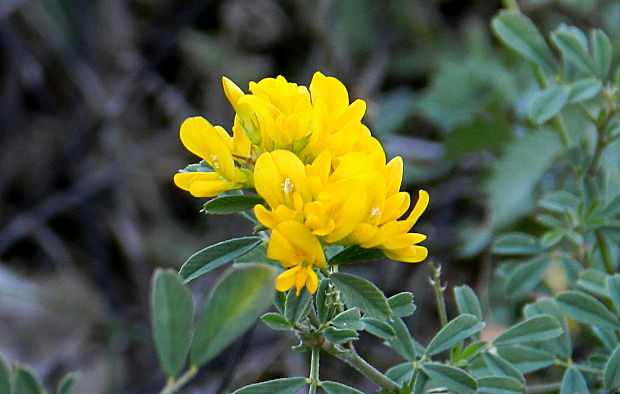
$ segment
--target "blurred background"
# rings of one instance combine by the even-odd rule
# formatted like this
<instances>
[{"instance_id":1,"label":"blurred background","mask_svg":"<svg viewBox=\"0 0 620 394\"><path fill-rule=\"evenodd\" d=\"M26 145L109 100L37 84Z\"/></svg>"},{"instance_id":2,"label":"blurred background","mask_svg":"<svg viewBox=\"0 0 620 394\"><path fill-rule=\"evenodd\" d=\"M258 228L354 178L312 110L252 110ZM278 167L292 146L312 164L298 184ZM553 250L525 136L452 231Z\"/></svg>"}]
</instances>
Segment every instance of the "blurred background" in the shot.
<instances>
[{"instance_id":1,"label":"blurred background","mask_svg":"<svg viewBox=\"0 0 620 394\"><path fill-rule=\"evenodd\" d=\"M442 265L447 286L469 284L484 295L492 280L493 261L486 245L497 230L516 225L528 207L504 203L506 194L529 195L542 173L523 179L510 177L519 169L509 155L513 138L523 132L525 99L535 85L529 67L499 45L489 30L489 21L503 5L498 1L470 0L184 0L1 0L0 5L0 341L0 352L9 361L31 365L50 388L68 371L80 371L79 393L152 393L162 389L165 379L158 367L150 335L148 299L151 272L157 267L179 267L192 253L212 243L251 232L251 225L237 217L208 217L198 212L203 202L174 187L171 176L196 159L181 146L177 132L184 118L198 114L230 130L234 114L222 92L220 79L224 74L246 90L248 81L279 75L306 86L316 70L338 78L348 87L352 99L361 98L369 103L365 121L391 157L401 155L406 161L404 188L415 194L420 187L430 192L431 204L416 230L428 235L429 261L418 265L382 261L356 266L349 269L376 282L388 296L403 291L414 292L419 309L408 321L415 337L424 343L437 328L432 289L428 284L429 262ZM278 377L307 375L308 355L289 351L296 339L258 324L201 372L185 392L225 393L252 382ZM594 0L521 0L520 7L546 32L565 22L585 29L602 26L617 44L620 35L620 1ZM372 393L373 386L346 365L323 358L321 375ZM373 338L362 337L358 346L363 356L383 369L396 363L399 357ZM195 301L199 306L222 269L191 283ZM497 315L498 323L516 310Z\"/></svg>"}]
</instances>

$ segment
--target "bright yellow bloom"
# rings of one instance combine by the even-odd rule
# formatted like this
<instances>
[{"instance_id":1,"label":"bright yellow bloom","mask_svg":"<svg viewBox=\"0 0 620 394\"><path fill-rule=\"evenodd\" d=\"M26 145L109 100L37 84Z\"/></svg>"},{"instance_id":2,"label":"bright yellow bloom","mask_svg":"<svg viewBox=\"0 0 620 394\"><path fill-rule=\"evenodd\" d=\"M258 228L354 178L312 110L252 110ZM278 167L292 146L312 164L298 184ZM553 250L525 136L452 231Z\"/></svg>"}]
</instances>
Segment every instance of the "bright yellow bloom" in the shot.
<instances>
[{"instance_id":1,"label":"bright yellow bloom","mask_svg":"<svg viewBox=\"0 0 620 394\"><path fill-rule=\"evenodd\" d=\"M312 267L324 268L326 263L323 249L317 237L311 233L309 229L299 222L293 220L289 220L278 224L272 231L267 250L267 257L275 260L279 260L284 267L289 269L285 271L276 278L276 290L281 291L286 291L295 286L297 296L305 286L311 294L317 291L318 283L318 278Z\"/></svg>"}]
</instances>

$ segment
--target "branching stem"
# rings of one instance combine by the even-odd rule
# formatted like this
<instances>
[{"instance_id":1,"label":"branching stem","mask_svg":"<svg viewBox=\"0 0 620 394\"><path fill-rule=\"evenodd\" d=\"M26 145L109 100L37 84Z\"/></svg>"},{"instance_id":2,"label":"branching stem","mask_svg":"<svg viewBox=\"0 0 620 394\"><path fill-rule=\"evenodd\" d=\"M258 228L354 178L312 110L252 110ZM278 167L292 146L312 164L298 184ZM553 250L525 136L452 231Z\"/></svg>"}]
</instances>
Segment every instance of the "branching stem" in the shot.
<instances>
[{"instance_id":1,"label":"branching stem","mask_svg":"<svg viewBox=\"0 0 620 394\"><path fill-rule=\"evenodd\" d=\"M175 393L188 383L195 376L198 371L198 367L193 366L188 370L176 380L171 379L162 390L159 394L171 394Z\"/></svg>"}]
</instances>

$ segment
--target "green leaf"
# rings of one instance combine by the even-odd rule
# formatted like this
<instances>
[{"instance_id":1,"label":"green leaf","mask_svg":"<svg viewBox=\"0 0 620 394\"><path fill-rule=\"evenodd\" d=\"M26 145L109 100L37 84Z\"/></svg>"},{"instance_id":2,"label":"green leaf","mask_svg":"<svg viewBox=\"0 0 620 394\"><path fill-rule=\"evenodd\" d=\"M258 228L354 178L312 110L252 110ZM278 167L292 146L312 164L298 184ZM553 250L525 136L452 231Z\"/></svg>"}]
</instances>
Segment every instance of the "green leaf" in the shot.
<instances>
[{"instance_id":1,"label":"green leaf","mask_svg":"<svg viewBox=\"0 0 620 394\"><path fill-rule=\"evenodd\" d=\"M514 378L505 376L490 376L486 377L482 377L478 379L478 393L501 394L513 394L524 393L525 390L522 384Z\"/></svg>"},{"instance_id":2,"label":"green leaf","mask_svg":"<svg viewBox=\"0 0 620 394\"><path fill-rule=\"evenodd\" d=\"M381 291L372 283L365 279L353 275L342 273L335 273L330 276L332 282L342 293L345 303L350 307L357 307L368 316L384 320L389 319L391 312L387 299Z\"/></svg>"},{"instance_id":3,"label":"green leaf","mask_svg":"<svg viewBox=\"0 0 620 394\"><path fill-rule=\"evenodd\" d=\"M605 366L604 373L604 380L605 388L611 389L620 387L620 344L612 353L607 362Z\"/></svg>"},{"instance_id":4,"label":"green leaf","mask_svg":"<svg viewBox=\"0 0 620 394\"><path fill-rule=\"evenodd\" d=\"M356 331L349 329L339 329L329 326L331 327L326 328L324 332L325 338L329 341L334 344L342 344L354 340L358 340L358 334Z\"/></svg>"},{"instance_id":5,"label":"green leaf","mask_svg":"<svg viewBox=\"0 0 620 394\"><path fill-rule=\"evenodd\" d=\"M492 26L495 33L506 45L514 50L528 60L540 66L548 73L552 73L554 68L554 61L552 53L546 42L534 23L524 15L518 12L509 10L502 10L492 21Z\"/></svg>"},{"instance_id":6,"label":"green leaf","mask_svg":"<svg viewBox=\"0 0 620 394\"><path fill-rule=\"evenodd\" d=\"M534 200L534 188L538 183L547 168L563 148L556 132L546 128L540 128L514 140L508 145L504 154L495 162L493 174L486 182L484 188L489 197L489 206L491 210L492 227L497 228L508 224L532 208Z\"/></svg>"},{"instance_id":7,"label":"green leaf","mask_svg":"<svg viewBox=\"0 0 620 394\"><path fill-rule=\"evenodd\" d=\"M461 369L438 363L430 362L432 363L425 363L421 366L424 373L430 377L434 386L442 386L460 394L474 393L478 390L478 385L475 379L470 375Z\"/></svg>"},{"instance_id":8,"label":"green leaf","mask_svg":"<svg viewBox=\"0 0 620 394\"><path fill-rule=\"evenodd\" d=\"M529 108L529 118L536 124L541 124L547 122L561 111L568 99L570 92L568 88L558 85L553 85L537 93L533 98Z\"/></svg>"},{"instance_id":9,"label":"green leaf","mask_svg":"<svg viewBox=\"0 0 620 394\"><path fill-rule=\"evenodd\" d=\"M470 314L475 316L478 320L482 320L482 312L480 304L477 296L473 289L466 285L458 286L453 288L454 295L457 305L458 310L460 314Z\"/></svg>"},{"instance_id":10,"label":"green leaf","mask_svg":"<svg viewBox=\"0 0 620 394\"><path fill-rule=\"evenodd\" d=\"M416 358L416 352L413 340L406 325L401 318L394 318L390 324L395 332L395 336L391 339L387 340L391 347L403 357L409 361L414 361Z\"/></svg>"},{"instance_id":11,"label":"green leaf","mask_svg":"<svg viewBox=\"0 0 620 394\"><path fill-rule=\"evenodd\" d=\"M571 193L564 190L559 190L547 193L538 203L539 206L550 211L559 213L563 213L567 211L576 211L580 203L581 199L575 195Z\"/></svg>"},{"instance_id":12,"label":"green leaf","mask_svg":"<svg viewBox=\"0 0 620 394\"><path fill-rule=\"evenodd\" d=\"M369 317L365 317L361 319L365 326L364 330L368 332L373 335L383 339L392 339L396 334L394 329L388 324L383 321Z\"/></svg>"},{"instance_id":13,"label":"green leaf","mask_svg":"<svg viewBox=\"0 0 620 394\"><path fill-rule=\"evenodd\" d=\"M489 369L494 375L510 377L516 380L521 384L525 384L525 379L520 371L513 365L498 355L486 352L483 356L485 363Z\"/></svg>"},{"instance_id":14,"label":"green leaf","mask_svg":"<svg viewBox=\"0 0 620 394\"><path fill-rule=\"evenodd\" d=\"M457 356L453 358L453 365L460 366L458 361L465 361L469 362L479 355L485 350L486 346L486 342L472 342Z\"/></svg>"},{"instance_id":15,"label":"green leaf","mask_svg":"<svg viewBox=\"0 0 620 394\"><path fill-rule=\"evenodd\" d=\"M273 299L273 303L279 313L283 315L284 314L286 299L286 293L280 292L276 292Z\"/></svg>"},{"instance_id":16,"label":"green leaf","mask_svg":"<svg viewBox=\"0 0 620 394\"><path fill-rule=\"evenodd\" d=\"M75 385L77 381L78 375L75 373L69 373L62 379L58 385L56 392L56 394L70 394L74 392Z\"/></svg>"},{"instance_id":17,"label":"green leaf","mask_svg":"<svg viewBox=\"0 0 620 394\"><path fill-rule=\"evenodd\" d=\"M361 316L360 312L358 308L353 308L342 312L333 318L332 322L335 327L342 329L362 330L364 329L364 325L361 320Z\"/></svg>"},{"instance_id":18,"label":"green leaf","mask_svg":"<svg viewBox=\"0 0 620 394\"><path fill-rule=\"evenodd\" d=\"M190 358L193 366L201 366L215 356L251 326L257 318L270 304L274 293L274 285L273 280L275 273L273 268L265 265L248 264L237 268L231 269L220 279L211 292L200 315L191 349Z\"/></svg>"},{"instance_id":19,"label":"green leaf","mask_svg":"<svg viewBox=\"0 0 620 394\"><path fill-rule=\"evenodd\" d=\"M293 287L288 293L286 298L285 309L284 315L290 323L295 323L299 321L303 318L309 313L311 305L312 299L312 295L305 288L301 291L299 295L296 295L296 291Z\"/></svg>"},{"instance_id":20,"label":"green leaf","mask_svg":"<svg viewBox=\"0 0 620 394\"><path fill-rule=\"evenodd\" d=\"M263 315L260 318L268 327L274 330L290 330L291 326L285 317L278 313L269 312Z\"/></svg>"},{"instance_id":21,"label":"green leaf","mask_svg":"<svg viewBox=\"0 0 620 394\"><path fill-rule=\"evenodd\" d=\"M591 293L597 296L605 298L609 297L606 284L607 275L600 270L592 269L585 269L580 275L577 283L578 287Z\"/></svg>"},{"instance_id":22,"label":"green leaf","mask_svg":"<svg viewBox=\"0 0 620 394\"><path fill-rule=\"evenodd\" d=\"M545 232L541 238L540 244L543 249L547 250L556 245L563 240L566 235L566 229L562 228L556 228L552 230Z\"/></svg>"},{"instance_id":23,"label":"green leaf","mask_svg":"<svg viewBox=\"0 0 620 394\"><path fill-rule=\"evenodd\" d=\"M234 259L235 265L239 264L250 263L265 263L273 266L277 268L281 268L281 265L278 261L270 259L266 256L267 246L267 242L261 242L260 244L252 249L248 252Z\"/></svg>"},{"instance_id":24,"label":"green leaf","mask_svg":"<svg viewBox=\"0 0 620 394\"><path fill-rule=\"evenodd\" d=\"M492 252L496 254L504 255L538 254L541 250L538 244L537 238L528 234L517 232L512 232L510 233L502 234L496 239L493 245Z\"/></svg>"},{"instance_id":25,"label":"green leaf","mask_svg":"<svg viewBox=\"0 0 620 394\"><path fill-rule=\"evenodd\" d=\"M594 66L598 78L605 79L610 71L613 59L613 50L611 42L609 38L605 33L605 32L599 29L596 29L591 32L590 39L593 54Z\"/></svg>"},{"instance_id":26,"label":"green leaf","mask_svg":"<svg viewBox=\"0 0 620 394\"><path fill-rule=\"evenodd\" d=\"M416 306L414 303L414 297L412 293L408 292L402 292L388 298L388 303L393 315L397 317L406 317L411 315L416 311Z\"/></svg>"},{"instance_id":27,"label":"green leaf","mask_svg":"<svg viewBox=\"0 0 620 394\"><path fill-rule=\"evenodd\" d=\"M414 372L413 363L411 362L405 362L392 367L386 371L385 375L397 383L402 385L405 382L409 382L413 376Z\"/></svg>"},{"instance_id":28,"label":"green leaf","mask_svg":"<svg viewBox=\"0 0 620 394\"><path fill-rule=\"evenodd\" d=\"M551 353L533 348L528 346L518 345L508 345L504 346L497 346L498 355L516 367L523 375L549 366L555 364L556 358Z\"/></svg>"},{"instance_id":29,"label":"green leaf","mask_svg":"<svg viewBox=\"0 0 620 394\"><path fill-rule=\"evenodd\" d=\"M34 373L30 368L22 365L17 365L14 373L13 388L13 393L26 394L41 394L45 393L42 384L40 380Z\"/></svg>"},{"instance_id":30,"label":"green leaf","mask_svg":"<svg viewBox=\"0 0 620 394\"><path fill-rule=\"evenodd\" d=\"M362 392L354 388L345 385L340 383L329 381L322 381L321 384L322 389L328 394L363 394Z\"/></svg>"},{"instance_id":31,"label":"green leaf","mask_svg":"<svg viewBox=\"0 0 620 394\"><path fill-rule=\"evenodd\" d=\"M508 296L516 298L524 295L536 288L544 276L551 260L548 256L544 255L542 256L536 257L525 262L520 263L514 271L509 276L506 282L505 292Z\"/></svg>"},{"instance_id":32,"label":"green leaf","mask_svg":"<svg viewBox=\"0 0 620 394\"><path fill-rule=\"evenodd\" d=\"M294 377L290 378L284 378L267 381L246 386L235 391L231 394L294 394L307 385L307 379L303 377Z\"/></svg>"},{"instance_id":33,"label":"green leaf","mask_svg":"<svg viewBox=\"0 0 620 394\"><path fill-rule=\"evenodd\" d=\"M607 276L605 284L608 295L611 299L616 312L620 312L620 274L616 274L612 276Z\"/></svg>"},{"instance_id":34,"label":"green leaf","mask_svg":"<svg viewBox=\"0 0 620 394\"><path fill-rule=\"evenodd\" d=\"M432 339L426 349L426 354L430 356L434 355L450 348L480 331L485 325L484 323L479 321L474 315L466 314L458 316L443 327Z\"/></svg>"},{"instance_id":35,"label":"green leaf","mask_svg":"<svg viewBox=\"0 0 620 394\"><path fill-rule=\"evenodd\" d=\"M556 301L561 310L571 318L582 323L594 325L603 328L618 329L618 318L612 313L600 302L590 295L576 291L568 291L557 295Z\"/></svg>"},{"instance_id":36,"label":"green leaf","mask_svg":"<svg viewBox=\"0 0 620 394\"><path fill-rule=\"evenodd\" d=\"M578 369L574 367L569 367L565 372L561 383L560 394L588 393L589 391L586 380Z\"/></svg>"},{"instance_id":37,"label":"green leaf","mask_svg":"<svg viewBox=\"0 0 620 394\"><path fill-rule=\"evenodd\" d=\"M4 358L0 354L0 394L11 394L11 372L9 366Z\"/></svg>"},{"instance_id":38,"label":"green leaf","mask_svg":"<svg viewBox=\"0 0 620 394\"><path fill-rule=\"evenodd\" d=\"M346 248L330 258L327 263L329 265L352 264L370 261L373 260L381 259L385 257L383 253L380 249L371 248L369 249L361 247L357 245L353 245Z\"/></svg>"},{"instance_id":39,"label":"green leaf","mask_svg":"<svg viewBox=\"0 0 620 394\"><path fill-rule=\"evenodd\" d=\"M423 394L425 393L425 389L429 379L429 377L419 369L414 373L414 375L413 394Z\"/></svg>"},{"instance_id":40,"label":"green leaf","mask_svg":"<svg viewBox=\"0 0 620 394\"><path fill-rule=\"evenodd\" d=\"M572 351L571 341L565 321L564 317L553 298L539 298L536 302L526 305L524 309L524 315L526 319L528 319L537 315L542 315L546 314L555 317L562 326L563 332L559 337L539 344L539 345L543 350L547 350L566 359L571 357Z\"/></svg>"},{"instance_id":41,"label":"green leaf","mask_svg":"<svg viewBox=\"0 0 620 394\"><path fill-rule=\"evenodd\" d=\"M563 331L557 319L549 315L538 315L517 324L511 327L497 337L493 342L494 345L501 345L518 344L530 342L536 342L545 341L557 337L563 333Z\"/></svg>"},{"instance_id":42,"label":"green leaf","mask_svg":"<svg viewBox=\"0 0 620 394\"><path fill-rule=\"evenodd\" d=\"M192 336L193 310L193 305L191 293L176 273L171 270L164 270L158 269L153 273L151 301L151 318L154 341L160 363L167 376L174 377L179 373L185 364Z\"/></svg>"},{"instance_id":43,"label":"green leaf","mask_svg":"<svg viewBox=\"0 0 620 394\"><path fill-rule=\"evenodd\" d=\"M574 65L583 72L591 75L595 74L591 58L589 57L587 48L581 40L574 29L563 26L551 33L551 38L553 42L560 51L565 61L566 62Z\"/></svg>"},{"instance_id":44,"label":"green leaf","mask_svg":"<svg viewBox=\"0 0 620 394\"><path fill-rule=\"evenodd\" d=\"M606 329L594 326L590 326L591 330L604 346L611 351L619 344L618 339L616 335L615 330L611 329Z\"/></svg>"},{"instance_id":45,"label":"green leaf","mask_svg":"<svg viewBox=\"0 0 620 394\"><path fill-rule=\"evenodd\" d=\"M256 236L233 239L221 242L210 246L197 252L188 259L182 266L178 274L184 279L186 283L203 275L247 253L261 243L262 239Z\"/></svg>"},{"instance_id":46,"label":"green leaf","mask_svg":"<svg viewBox=\"0 0 620 394\"><path fill-rule=\"evenodd\" d=\"M587 100L592 98L596 96L600 91L602 87L602 83L598 80L594 78L586 78L578 81L571 86L569 95L568 100L569 103L575 103Z\"/></svg>"},{"instance_id":47,"label":"green leaf","mask_svg":"<svg viewBox=\"0 0 620 394\"><path fill-rule=\"evenodd\" d=\"M202 212L209 214L213 214L222 215L238 213L247 210L251 209L256 205L265 203L261 197L249 195L228 195L214 198L206 202L203 206Z\"/></svg>"},{"instance_id":48,"label":"green leaf","mask_svg":"<svg viewBox=\"0 0 620 394\"><path fill-rule=\"evenodd\" d=\"M325 323L330 317L330 308L328 304L330 300L327 294L329 290L330 284L329 278L323 278L319 283L318 289L316 295L316 304L317 312L320 322Z\"/></svg>"}]
</instances>

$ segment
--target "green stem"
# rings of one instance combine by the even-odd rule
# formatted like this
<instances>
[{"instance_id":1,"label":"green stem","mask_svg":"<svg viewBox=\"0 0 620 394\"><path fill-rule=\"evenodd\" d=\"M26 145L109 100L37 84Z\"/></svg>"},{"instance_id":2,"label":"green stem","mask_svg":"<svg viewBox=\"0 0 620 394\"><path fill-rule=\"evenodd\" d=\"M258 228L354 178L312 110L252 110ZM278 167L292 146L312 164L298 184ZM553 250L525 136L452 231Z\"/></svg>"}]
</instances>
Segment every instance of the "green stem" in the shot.
<instances>
[{"instance_id":1,"label":"green stem","mask_svg":"<svg viewBox=\"0 0 620 394\"><path fill-rule=\"evenodd\" d=\"M558 382L556 383L551 383L532 386L528 386L526 389L526 393L529 394L541 394L548 393L557 392L561 389L561 384L562 383Z\"/></svg>"},{"instance_id":2,"label":"green stem","mask_svg":"<svg viewBox=\"0 0 620 394\"><path fill-rule=\"evenodd\" d=\"M584 365L575 363L572 362L572 360L568 360L568 362L563 362L565 361L557 360L556 365L560 366L567 369L571 367L573 367L577 369L582 372L590 374L601 375L602 375L604 371Z\"/></svg>"},{"instance_id":3,"label":"green stem","mask_svg":"<svg viewBox=\"0 0 620 394\"><path fill-rule=\"evenodd\" d=\"M520 12L520 10L516 0L502 0L503 7L509 10L512 10Z\"/></svg>"},{"instance_id":4,"label":"green stem","mask_svg":"<svg viewBox=\"0 0 620 394\"><path fill-rule=\"evenodd\" d=\"M187 371L176 380L170 379L160 393L161 394L172 394L178 391L190 381L196 374L199 369L195 366L191 366L189 370Z\"/></svg>"},{"instance_id":5,"label":"green stem","mask_svg":"<svg viewBox=\"0 0 620 394\"><path fill-rule=\"evenodd\" d=\"M444 296L445 287L442 287L440 281L441 267L437 267L432 264L430 266L433 273L433 277L429 279L430 284L433 286L436 300L441 327L444 327L447 323L447 316L445 303Z\"/></svg>"},{"instance_id":6,"label":"green stem","mask_svg":"<svg viewBox=\"0 0 620 394\"><path fill-rule=\"evenodd\" d=\"M328 353L346 363L357 370L363 375L383 389L389 391L396 391L400 390L400 386L375 368L357 354L354 348L346 349L342 350L331 344L322 348Z\"/></svg>"},{"instance_id":7,"label":"green stem","mask_svg":"<svg viewBox=\"0 0 620 394\"><path fill-rule=\"evenodd\" d=\"M310 387L308 393L311 394L315 394L316 392L319 381L319 366L320 352L320 348L316 347L312 347L311 356L310 375L309 380L310 378Z\"/></svg>"}]
</instances>

